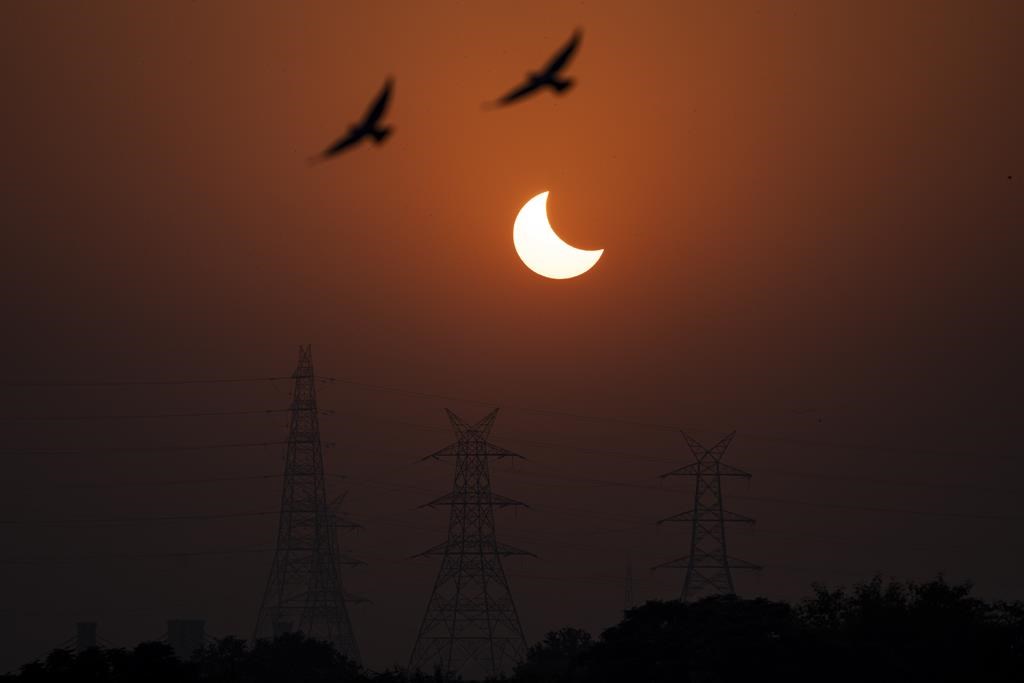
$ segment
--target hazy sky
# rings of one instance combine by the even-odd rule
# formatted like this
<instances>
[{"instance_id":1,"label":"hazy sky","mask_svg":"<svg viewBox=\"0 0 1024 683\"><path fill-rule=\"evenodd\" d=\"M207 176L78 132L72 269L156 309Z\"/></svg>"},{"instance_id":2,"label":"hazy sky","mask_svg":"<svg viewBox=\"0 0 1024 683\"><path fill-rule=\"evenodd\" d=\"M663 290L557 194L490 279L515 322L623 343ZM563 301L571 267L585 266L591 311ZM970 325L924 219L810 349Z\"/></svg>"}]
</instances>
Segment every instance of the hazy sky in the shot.
<instances>
[{"instance_id":1,"label":"hazy sky","mask_svg":"<svg viewBox=\"0 0 1024 683\"><path fill-rule=\"evenodd\" d=\"M289 375L300 343L312 343L318 373L363 383L504 405L492 438L530 459L494 467L494 488L533 507L499 514L499 536L541 556L505 562L528 641L566 623L597 630L620 616L628 553L639 599L678 597L682 575L646 568L686 552L687 528L655 528L654 521L689 507L692 482L655 477L690 460L678 427L710 442L737 428L727 461L754 473L750 483L727 483L726 506L759 522L730 536L730 553L766 568L734 576L740 594L792 599L808 593L810 581L851 582L871 576L971 578L985 597L1024 599L1020 445L1024 181L1024 6L1012 2L560 3L95 3L4 3L0 9L2 240L0 275L2 443L0 669L14 666L72 636L75 620L98 619L102 636L122 645L161 635L165 618L204 617L212 635L252 633L278 524L274 514L193 521L67 524L65 520L276 511L280 482L281 465L281 446L156 453L131 448L280 441L286 414L162 419L26 420L22 418L286 409L289 382L164 387L24 388L16 383ZM322 426L334 492L350 490L345 506L366 528L345 540L370 566L345 573L348 588L374 602L352 608L352 619L368 665L406 662L439 562L406 558L444 539L446 512L415 509L451 486L446 465L414 461L451 441L443 407L478 420L487 406L352 384L321 384ZM545 280L517 260L510 235L518 207L546 189L552 225L574 246L607 250L595 269L574 281ZM578 85L560 98L548 92L503 111L480 108L546 62L577 26L585 35L569 72ZM359 118L388 75L395 76L389 141L314 167L305 162Z\"/></svg>"}]
</instances>

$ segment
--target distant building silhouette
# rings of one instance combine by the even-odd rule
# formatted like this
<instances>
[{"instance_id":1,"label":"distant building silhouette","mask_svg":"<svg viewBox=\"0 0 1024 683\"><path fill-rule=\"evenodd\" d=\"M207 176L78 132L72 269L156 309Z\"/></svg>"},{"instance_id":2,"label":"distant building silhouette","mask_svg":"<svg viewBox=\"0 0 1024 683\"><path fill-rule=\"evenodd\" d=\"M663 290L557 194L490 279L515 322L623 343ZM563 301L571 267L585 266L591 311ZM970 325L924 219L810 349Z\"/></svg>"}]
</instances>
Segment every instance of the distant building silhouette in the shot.
<instances>
[{"instance_id":1,"label":"distant building silhouette","mask_svg":"<svg viewBox=\"0 0 1024 683\"><path fill-rule=\"evenodd\" d=\"M634 590L634 586L631 555L627 554L624 585L624 610L629 610L635 606Z\"/></svg>"},{"instance_id":2,"label":"distant building silhouette","mask_svg":"<svg viewBox=\"0 0 1024 683\"><path fill-rule=\"evenodd\" d=\"M97 647L98 643L97 638L97 622L76 622L76 628L75 651L81 652L90 648Z\"/></svg>"},{"instance_id":3,"label":"distant building silhouette","mask_svg":"<svg viewBox=\"0 0 1024 683\"><path fill-rule=\"evenodd\" d=\"M178 658L183 661L188 661L192 659L197 651L203 648L206 642L205 620L197 619L173 619L167 621L167 633L166 640Z\"/></svg>"}]
</instances>

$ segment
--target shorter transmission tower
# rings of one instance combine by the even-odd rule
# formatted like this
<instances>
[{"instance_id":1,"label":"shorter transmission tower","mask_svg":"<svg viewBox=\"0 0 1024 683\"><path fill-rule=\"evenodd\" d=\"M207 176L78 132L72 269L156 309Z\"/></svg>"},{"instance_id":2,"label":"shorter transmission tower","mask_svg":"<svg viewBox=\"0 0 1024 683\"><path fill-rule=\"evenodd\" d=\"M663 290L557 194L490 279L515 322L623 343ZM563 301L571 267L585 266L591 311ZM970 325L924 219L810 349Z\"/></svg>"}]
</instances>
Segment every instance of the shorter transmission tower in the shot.
<instances>
[{"instance_id":1,"label":"shorter transmission tower","mask_svg":"<svg viewBox=\"0 0 1024 683\"><path fill-rule=\"evenodd\" d=\"M686 433L682 433L697 462L659 476L691 476L695 478L694 502L692 509L658 521L659 525L666 522L689 522L691 526L690 555L663 563L654 568L682 568L686 569L681 597L684 602L709 595L735 593L731 569L761 569L756 565L727 555L725 523L753 523L754 519L724 510L721 483L721 477L737 477L750 478L751 474L720 462L734 436L733 431L709 450Z\"/></svg>"},{"instance_id":2,"label":"shorter transmission tower","mask_svg":"<svg viewBox=\"0 0 1024 683\"><path fill-rule=\"evenodd\" d=\"M447 541L424 552L419 556L442 555L442 562L410 660L410 669L430 673L437 668L445 678L460 673L467 664L476 663L487 677L498 677L508 665L514 665L526 656L526 643L501 560L503 556L533 554L497 541L493 508L523 505L519 502L491 492L488 458L522 457L487 441L498 411L494 410L475 425L469 425L449 410L448 417L457 435L456 442L427 457L431 458L453 457L455 468L453 491L425 505L430 507L447 506L451 510Z\"/></svg>"}]
</instances>

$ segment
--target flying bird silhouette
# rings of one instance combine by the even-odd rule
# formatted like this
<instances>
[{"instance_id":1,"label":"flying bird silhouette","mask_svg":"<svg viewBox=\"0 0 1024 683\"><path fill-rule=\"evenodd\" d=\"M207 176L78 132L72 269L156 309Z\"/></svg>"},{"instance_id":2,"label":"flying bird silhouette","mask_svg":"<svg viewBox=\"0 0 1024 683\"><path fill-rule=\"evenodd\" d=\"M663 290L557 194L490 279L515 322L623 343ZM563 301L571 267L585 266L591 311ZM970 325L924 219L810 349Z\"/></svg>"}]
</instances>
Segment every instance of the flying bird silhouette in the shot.
<instances>
[{"instance_id":1,"label":"flying bird silhouette","mask_svg":"<svg viewBox=\"0 0 1024 683\"><path fill-rule=\"evenodd\" d=\"M541 72L527 72L527 81L492 103L491 106L503 106L516 101L545 86L550 86L556 93L562 93L574 84L574 80L560 78L558 74L567 64L577 48L582 37L581 29L577 29L569 41L559 53L555 55Z\"/></svg>"},{"instance_id":2,"label":"flying bird silhouette","mask_svg":"<svg viewBox=\"0 0 1024 683\"><path fill-rule=\"evenodd\" d=\"M369 135L377 145L381 143L392 133L392 127L387 126L381 127L379 123L387 107L393 84L393 79L389 78L374 103L370 106L361 122L351 126L348 133L318 155L310 159L310 163L324 161L357 143Z\"/></svg>"}]
</instances>

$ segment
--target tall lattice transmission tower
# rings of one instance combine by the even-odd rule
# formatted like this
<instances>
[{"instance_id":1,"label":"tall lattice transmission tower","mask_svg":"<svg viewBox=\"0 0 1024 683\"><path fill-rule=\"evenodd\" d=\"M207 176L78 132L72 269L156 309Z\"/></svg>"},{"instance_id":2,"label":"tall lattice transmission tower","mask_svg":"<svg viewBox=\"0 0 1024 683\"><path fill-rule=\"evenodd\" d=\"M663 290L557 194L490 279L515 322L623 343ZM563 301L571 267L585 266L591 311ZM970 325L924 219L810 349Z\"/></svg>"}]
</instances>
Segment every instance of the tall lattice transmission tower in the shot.
<instances>
[{"instance_id":1,"label":"tall lattice transmission tower","mask_svg":"<svg viewBox=\"0 0 1024 683\"><path fill-rule=\"evenodd\" d=\"M255 638L276 637L286 632L299 631L308 636L333 643L341 653L359 664L361 659L346 605L346 598L339 570L344 561L339 549L337 534L339 526L353 526L340 523L336 505L328 503L324 473L323 455L311 347L300 347L298 365L293 375L294 385L289 432L285 455L285 465L276 551L257 620Z\"/></svg>"},{"instance_id":2,"label":"tall lattice transmission tower","mask_svg":"<svg viewBox=\"0 0 1024 683\"><path fill-rule=\"evenodd\" d=\"M695 478L693 508L657 522L689 522L691 526L690 554L659 565L654 568L682 568L686 570L681 597L684 602L712 594L735 594L731 571L735 569L761 569L757 565L730 557L727 553L725 523L753 523L754 519L724 510L721 477L737 477L750 478L751 474L720 462L734 436L734 431L709 450L684 432L683 436L697 462L661 475L662 478L673 476L691 476Z\"/></svg>"},{"instance_id":3,"label":"tall lattice transmission tower","mask_svg":"<svg viewBox=\"0 0 1024 683\"><path fill-rule=\"evenodd\" d=\"M496 541L494 509L524 504L491 492L489 458L522 457L487 441L498 411L494 410L475 425L469 425L449 410L447 414L457 436L456 442L426 458L455 458L454 484L452 492L425 504L430 507L447 506L451 510L447 541L424 552L418 556L442 556L442 561L410 660L410 669L428 672L439 670L445 677L460 673L467 665L476 664L486 676L497 677L506 667L522 660L526 653L526 643L502 563L502 556L533 554Z\"/></svg>"}]
</instances>

